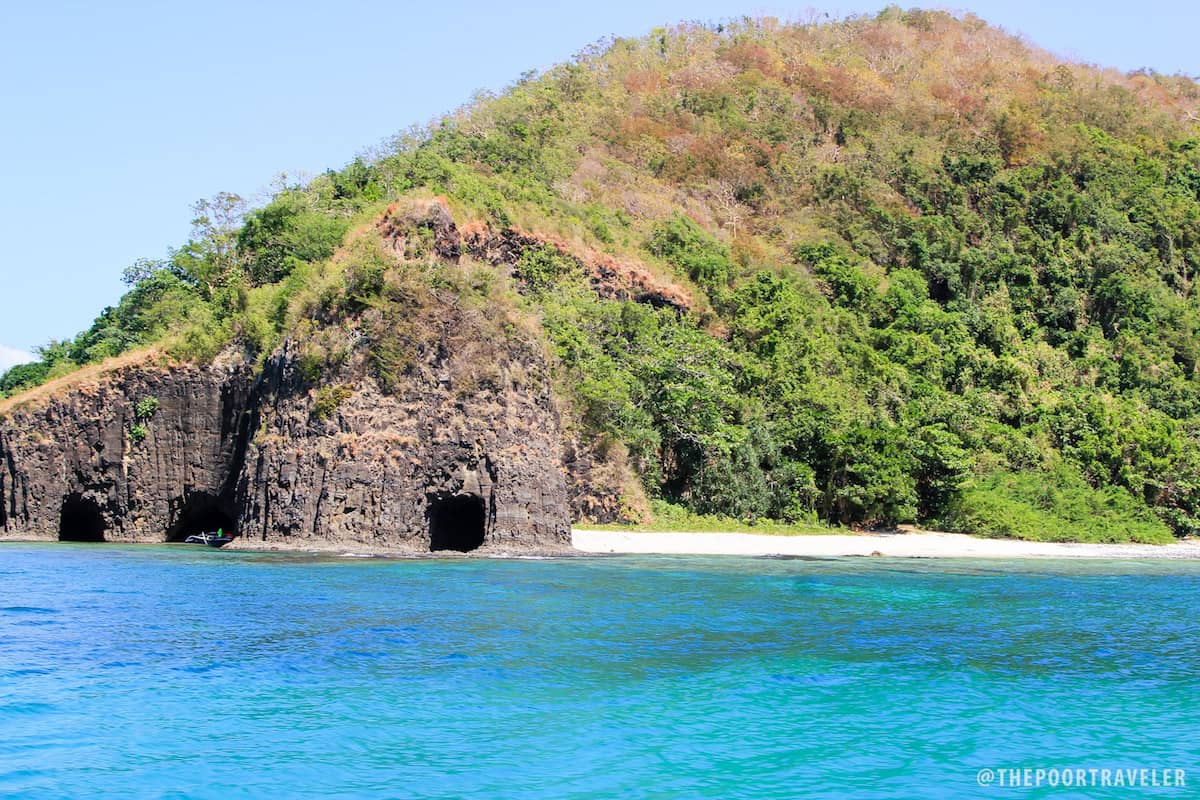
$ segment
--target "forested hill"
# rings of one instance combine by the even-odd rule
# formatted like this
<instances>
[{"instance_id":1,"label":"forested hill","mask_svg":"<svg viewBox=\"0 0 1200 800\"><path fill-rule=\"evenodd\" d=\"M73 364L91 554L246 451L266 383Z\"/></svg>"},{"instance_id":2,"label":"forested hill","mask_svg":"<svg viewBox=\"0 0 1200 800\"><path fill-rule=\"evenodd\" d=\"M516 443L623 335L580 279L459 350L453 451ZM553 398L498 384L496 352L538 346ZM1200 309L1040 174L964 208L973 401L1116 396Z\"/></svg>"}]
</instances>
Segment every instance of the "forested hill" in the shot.
<instances>
[{"instance_id":1,"label":"forested hill","mask_svg":"<svg viewBox=\"0 0 1200 800\"><path fill-rule=\"evenodd\" d=\"M163 259L140 262L127 271L131 291L83 334L44 347L41 363L10 370L0 387L10 395L91 362L154 343L173 358L205 361L234 344L263 359L284 340L309 341L322 329L361 323L383 388L421 338L397 310L447 290L506 313L538 337L551 357L564 414L617 475L637 474L656 512L857 524L915 521L975 532L1036 537L1165 540L1200 527L1200 85L1187 77L1113 71L1065 62L975 18L891 8L874 17L813 25L758 20L657 30L644 38L609 41L393 142L383 152L279 193L252 211L230 194L198 204L193 238ZM524 243L511 269L488 271L475 250L450 259L416 235L401 254L381 247L380 217L442 197L460 229ZM596 274L633 276L639 291L598 292ZM626 514L643 515L646 499L630 486ZM312 359L334 358L314 345Z\"/></svg>"}]
</instances>

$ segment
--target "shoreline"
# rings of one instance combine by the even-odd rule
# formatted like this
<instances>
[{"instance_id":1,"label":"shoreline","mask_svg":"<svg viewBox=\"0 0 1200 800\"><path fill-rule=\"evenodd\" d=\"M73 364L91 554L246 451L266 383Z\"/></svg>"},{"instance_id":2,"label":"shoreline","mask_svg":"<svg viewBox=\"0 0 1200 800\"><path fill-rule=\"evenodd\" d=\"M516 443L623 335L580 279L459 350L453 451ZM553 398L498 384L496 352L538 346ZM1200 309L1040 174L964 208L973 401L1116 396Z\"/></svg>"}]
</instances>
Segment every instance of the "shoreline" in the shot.
<instances>
[{"instance_id":1,"label":"shoreline","mask_svg":"<svg viewBox=\"0 0 1200 800\"><path fill-rule=\"evenodd\" d=\"M219 548L188 544L179 541L131 540L118 539L101 542L60 542L56 538L27 535L0 535L0 543L116 545L125 546L168 547L201 552L212 551L246 553L302 554L331 557L395 559L454 559L477 558L509 559L574 557L588 555L565 543L559 547L531 546L522 547L484 546L472 552L434 551L388 546L336 539L295 541L279 540L264 541L239 537Z\"/></svg>"},{"instance_id":2,"label":"shoreline","mask_svg":"<svg viewBox=\"0 0 1200 800\"><path fill-rule=\"evenodd\" d=\"M1200 540L1194 539L1161 545L1128 543L1059 543L978 537L966 534L909 529L885 532L780 535L733 532L666 532L598 530L572 527L570 544L559 548L485 548L470 553L414 551L346 541L312 542L255 542L236 540L223 549L233 552L288 553L367 558L426 559L493 558L497 559L560 558L614 555L668 555L835 558L840 557L1046 559L1163 559L1200 561ZM49 543L56 539L12 535L0 537L0 542ZM111 544L161 545L165 542L115 542Z\"/></svg>"},{"instance_id":3,"label":"shoreline","mask_svg":"<svg viewBox=\"0 0 1200 800\"><path fill-rule=\"evenodd\" d=\"M572 529L572 542L577 551L588 554L643 554L824 557L869 556L912 558L1012 558L1177 559L1200 560L1200 541L1193 540L1161 545L1145 544L1059 543L977 537L965 534L913 530L909 531L785 536L747 533L710 533L646 532Z\"/></svg>"}]
</instances>

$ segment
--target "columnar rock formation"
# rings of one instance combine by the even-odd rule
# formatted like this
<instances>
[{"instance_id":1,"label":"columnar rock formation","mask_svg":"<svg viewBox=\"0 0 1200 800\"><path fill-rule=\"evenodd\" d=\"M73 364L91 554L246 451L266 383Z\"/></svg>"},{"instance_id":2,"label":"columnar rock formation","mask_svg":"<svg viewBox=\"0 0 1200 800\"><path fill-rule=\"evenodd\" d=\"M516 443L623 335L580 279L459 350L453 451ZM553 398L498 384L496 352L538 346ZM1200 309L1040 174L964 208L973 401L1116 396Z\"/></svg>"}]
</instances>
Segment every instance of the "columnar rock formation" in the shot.
<instances>
[{"instance_id":1,"label":"columnar rock formation","mask_svg":"<svg viewBox=\"0 0 1200 800\"><path fill-rule=\"evenodd\" d=\"M268 540L353 542L412 551L436 549L549 549L569 545L569 517L558 416L550 391L547 366L529 353L505 352L487 376L475 374L476 365L460 351L435 347L388 393L373 381L358 376L361 357L352 352L348 365L331 378L333 388L324 390L325 402L337 407L321 406L297 369L298 360L289 342L268 364L255 396L252 430L236 495L244 535Z\"/></svg>"},{"instance_id":2,"label":"columnar rock formation","mask_svg":"<svg viewBox=\"0 0 1200 800\"><path fill-rule=\"evenodd\" d=\"M525 249L551 247L583 271L597 295L686 310L689 295L634 264L570 254L564 245L511 230L496 232L477 226L462 234L443 200L423 200L390 208L374 228L402 284L384 288L375 303L344 302L316 308L259 367L233 348L208 365L173 364L148 356L73 377L64 388L47 387L0 407L0 532L9 535L105 541L177 541L204 530L236 531L244 541L299 547L345 545L406 552L552 550L569 548L571 517L609 521L622 513L623 468L599 457L564 429L552 390L550 361L541 344L499 305L404 283L406 265L457 265L465 255L521 284L514 269Z\"/></svg>"},{"instance_id":3,"label":"columnar rock formation","mask_svg":"<svg viewBox=\"0 0 1200 800\"><path fill-rule=\"evenodd\" d=\"M6 533L60 538L129 541L160 541L181 535L187 528L213 523L231 525L239 515L232 495L245 441L251 382L247 369L228 358L206 367L179 365L169 370L146 362L126 367L10 409L0 423L0 528ZM151 412L145 405L140 419L137 405L145 400L158 406Z\"/></svg>"},{"instance_id":4,"label":"columnar rock formation","mask_svg":"<svg viewBox=\"0 0 1200 800\"><path fill-rule=\"evenodd\" d=\"M0 531L37 538L148 542L177 540L200 530L235 530L248 542L294 546L360 545L401 552L426 552L435 549L493 552L565 549L569 544L569 514L558 419L543 364L503 365L499 384L480 388L472 375L459 373L453 356L421 366L395 391L386 395L368 378L345 373L333 393L337 407L321 406L321 390L301 379L290 341L272 357L258 379L232 355L207 366L136 364L9 408L0 421ZM157 408L147 415L146 400L157 401Z\"/></svg>"}]
</instances>

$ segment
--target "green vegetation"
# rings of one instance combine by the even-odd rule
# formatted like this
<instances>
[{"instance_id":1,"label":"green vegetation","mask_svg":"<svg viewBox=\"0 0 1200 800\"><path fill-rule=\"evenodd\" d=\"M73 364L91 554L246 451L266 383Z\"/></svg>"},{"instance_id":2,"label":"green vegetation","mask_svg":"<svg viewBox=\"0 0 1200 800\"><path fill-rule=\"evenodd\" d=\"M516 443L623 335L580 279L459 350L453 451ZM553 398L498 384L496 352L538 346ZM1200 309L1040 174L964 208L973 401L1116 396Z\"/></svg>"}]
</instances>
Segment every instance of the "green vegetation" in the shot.
<instances>
[{"instance_id":1,"label":"green vegetation","mask_svg":"<svg viewBox=\"0 0 1200 800\"><path fill-rule=\"evenodd\" d=\"M637 524L610 524L602 525L584 524L579 527L592 530L624 530L666 532L713 532L717 533L734 532L774 535L814 535L846 533L846 530L817 524L789 524L766 520L760 520L752 524L740 519L724 516L698 514L682 506L670 503L664 500L653 500L650 506L652 522Z\"/></svg>"},{"instance_id":2,"label":"green vegetation","mask_svg":"<svg viewBox=\"0 0 1200 800\"><path fill-rule=\"evenodd\" d=\"M135 405L134 409L136 422L129 427L129 439L134 444L139 444L145 440L149 432L147 425L149 421L157 412L160 406L160 400L154 396L148 396L139 400Z\"/></svg>"},{"instance_id":3,"label":"green vegetation","mask_svg":"<svg viewBox=\"0 0 1200 800\"><path fill-rule=\"evenodd\" d=\"M48 378L51 364L43 360L35 363L18 365L11 368L0 377L0 398L14 395L45 382Z\"/></svg>"},{"instance_id":4,"label":"green vegetation","mask_svg":"<svg viewBox=\"0 0 1200 800\"><path fill-rule=\"evenodd\" d=\"M135 415L137 419L143 421L148 420L156 414L160 406L160 402L158 398L154 396L147 396L136 403L135 408Z\"/></svg>"},{"instance_id":5,"label":"green vegetation","mask_svg":"<svg viewBox=\"0 0 1200 800\"><path fill-rule=\"evenodd\" d=\"M352 387L344 385L322 387L316 391L313 409L313 416L320 421L332 417L340 405L354 393Z\"/></svg>"},{"instance_id":6,"label":"green vegetation","mask_svg":"<svg viewBox=\"0 0 1200 800\"><path fill-rule=\"evenodd\" d=\"M984 535L1048 541L1123 542L1163 543L1171 540L1170 530L1146 508L1124 490L1116 487L1093 488L1075 471L1063 469L1050 474L1024 473L992 473L976 485L969 486L949 505L946 522L948 526Z\"/></svg>"},{"instance_id":7,"label":"green vegetation","mask_svg":"<svg viewBox=\"0 0 1200 800\"><path fill-rule=\"evenodd\" d=\"M320 333L351 322L370 340L373 376L389 391L430 337L410 311L458 295L503 336L513 316L540 330L554 359L555 383L585 435L602 451L619 445L667 525L677 512L762 523L868 525L915 521L1005 536L1155 541L1200 530L1200 84L1182 76L1104 71L1058 60L969 16L890 8L873 17L787 26L768 20L657 31L644 39L617 39L398 140L381 156L282 190L259 210L227 194L196 205L192 239L162 260L140 262L126 272L131 292L74 339L45 346L39 363L13 369L0 380L7 395L136 346L156 343L173 356L205 361L233 343L263 359L284 336L304 332L301 377L315 386L340 359L336 338ZM523 230L558 244L525 248L508 277L469 260L451 270L432 253L433 228L414 228L401 264L360 229L393 203L446 195L460 222ZM637 263L693 300L689 311L598 297L570 252L575 247ZM332 414L342 399L318 389L321 414Z\"/></svg>"}]
</instances>

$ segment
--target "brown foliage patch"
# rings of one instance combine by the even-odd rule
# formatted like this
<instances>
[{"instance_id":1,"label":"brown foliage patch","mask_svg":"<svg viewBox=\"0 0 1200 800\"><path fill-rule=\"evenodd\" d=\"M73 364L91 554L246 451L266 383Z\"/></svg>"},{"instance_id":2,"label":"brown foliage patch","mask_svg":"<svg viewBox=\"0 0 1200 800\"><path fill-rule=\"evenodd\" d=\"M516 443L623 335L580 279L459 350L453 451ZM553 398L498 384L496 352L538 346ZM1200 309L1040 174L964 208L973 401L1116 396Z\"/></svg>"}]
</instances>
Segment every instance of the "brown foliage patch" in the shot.
<instances>
[{"instance_id":1,"label":"brown foliage patch","mask_svg":"<svg viewBox=\"0 0 1200 800\"><path fill-rule=\"evenodd\" d=\"M739 42L726 47L720 54L722 59L736 67L740 71L745 72L756 70L765 76L774 78L779 75L782 65L781 61L774 52L760 44L753 42Z\"/></svg>"},{"instance_id":2,"label":"brown foliage patch","mask_svg":"<svg viewBox=\"0 0 1200 800\"><path fill-rule=\"evenodd\" d=\"M628 91L635 94L651 94L660 90L665 84L664 78L660 72L649 70L636 70L629 73L624 77L623 84Z\"/></svg>"}]
</instances>

